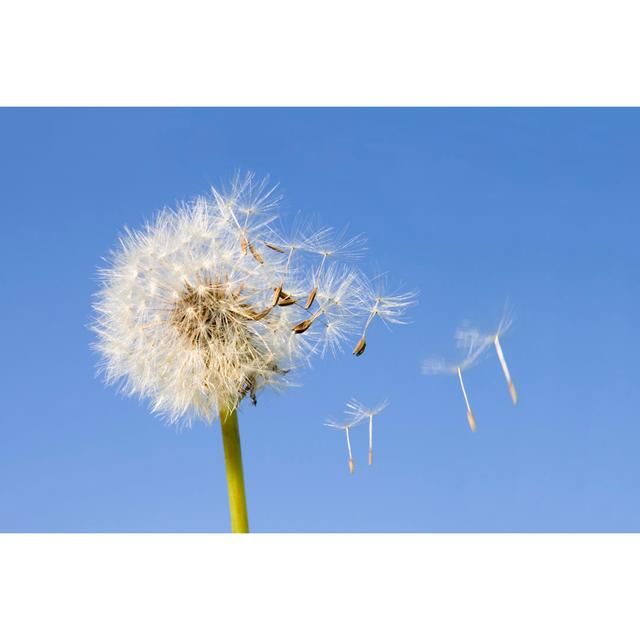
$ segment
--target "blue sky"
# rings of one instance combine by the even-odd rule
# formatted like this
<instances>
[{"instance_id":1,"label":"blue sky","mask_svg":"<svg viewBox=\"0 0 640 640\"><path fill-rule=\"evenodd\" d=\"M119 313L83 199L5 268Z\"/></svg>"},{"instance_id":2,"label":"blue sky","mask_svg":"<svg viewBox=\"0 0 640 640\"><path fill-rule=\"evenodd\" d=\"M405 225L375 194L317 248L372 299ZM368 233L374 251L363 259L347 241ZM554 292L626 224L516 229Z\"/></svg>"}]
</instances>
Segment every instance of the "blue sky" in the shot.
<instances>
[{"instance_id":1,"label":"blue sky","mask_svg":"<svg viewBox=\"0 0 640 640\"><path fill-rule=\"evenodd\" d=\"M257 407L244 406L240 416L251 529L255 531L461 531L640 531L640 413L637 407L640 308L638 255L640 111L607 109L0 109L0 208L3 224L0 258L3 298L1 325L0 531L227 531L229 526L221 441L217 425L176 432L135 400L119 396L97 379L88 325L98 266L125 224L134 228L160 208L226 182L238 168L272 176L281 186L285 215L310 214L327 224L367 234L369 251L364 268L389 270L395 282L420 290L420 304L412 312L413 323L389 332L381 325L372 330L366 355L324 359L302 376L303 385L280 395L263 393ZM478 424L475 435L469 431L458 385L454 377L423 377L421 360L434 354L455 358L454 331L466 319L487 330L497 323L507 299L515 310L515 324L502 343L521 398L513 408L497 360L490 356L464 377ZM351 395L370 403L389 397L391 404L376 425L374 467L367 468L366 428L352 431L356 473L348 475L344 437L322 425L327 415L338 415Z\"/></svg>"}]
</instances>

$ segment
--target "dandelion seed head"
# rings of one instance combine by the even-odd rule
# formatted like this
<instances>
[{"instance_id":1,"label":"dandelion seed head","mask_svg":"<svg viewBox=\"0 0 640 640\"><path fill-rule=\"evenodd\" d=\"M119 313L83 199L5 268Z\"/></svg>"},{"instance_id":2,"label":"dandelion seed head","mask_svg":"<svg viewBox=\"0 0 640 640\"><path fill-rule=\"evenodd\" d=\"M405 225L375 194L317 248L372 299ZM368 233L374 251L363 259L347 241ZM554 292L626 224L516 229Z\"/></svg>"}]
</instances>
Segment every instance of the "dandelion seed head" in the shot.
<instances>
[{"instance_id":1,"label":"dandelion seed head","mask_svg":"<svg viewBox=\"0 0 640 640\"><path fill-rule=\"evenodd\" d=\"M123 392L149 400L151 409L172 421L200 418L211 422L222 408L235 408L246 395L255 402L257 393L266 388L281 388L292 384L291 373L309 365L316 354L338 353L369 312L362 302L367 286L364 275L337 262L336 257L354 257L364 241L335 238L329 230L313 231L306 238L299 234L291 243L277 231L279 198L266 180L257 181L252 174L234 177L229 188L162 211L138 230L125 229L106 266L98 270L101 287L95 298L92 328L97 337L94 346L102 358L99 367L108 383L117 384ZM318 249L324 245L331 261L320 271ZM308 309L304 307L313 280L319 288ZM304 331L293 330L306 321ZM291 253L294 246L305 249Z\"/></svg>"}]
</instances>

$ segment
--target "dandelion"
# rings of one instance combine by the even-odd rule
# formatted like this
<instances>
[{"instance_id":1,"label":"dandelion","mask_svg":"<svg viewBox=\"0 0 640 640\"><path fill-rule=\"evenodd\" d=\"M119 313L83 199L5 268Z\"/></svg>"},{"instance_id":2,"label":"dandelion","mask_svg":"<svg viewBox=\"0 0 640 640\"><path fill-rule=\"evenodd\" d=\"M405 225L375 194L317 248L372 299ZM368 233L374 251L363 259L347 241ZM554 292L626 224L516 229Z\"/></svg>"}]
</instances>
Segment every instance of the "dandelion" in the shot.
<instances>
[{"instance_id":1,"label":"dandelion","mask_svg":"<svg viewBox=\"0 0 640 640\"><path fill-rule=\"evenodd\" d=\"M353 421L341 422L332 419L328 419L325 423L325 425L331 428L343 430L345 432L346 438L348 457L348 466L350 474L353 474L355 470L349 434L349 430L357 424Z\"/></svg>"},{"instance_id":2,"label":"dandelion","mask_svg":"<svg viewBox=\"0 0 640 640\"><path fill-rule=\"evenodd\" d=\"M468 369L477 363L479 359L486 350L487 346L486 339L480 334L476 332L469 332L465 334L463 339L460 331L456 335L459 346L465 346L467 350L466 356L461 362L451 365L446 364L442 359L433 358L424 361L422 368L423 373L427 375L445 373L457 375L465 402L468 422L472 432L476 431L476 422L470 404L468 396L463 379L462 372Z\"/></svg>"},{"instance_id":3,"label":"dandelion","mask_svg":"<svg viewBox=\"0 0 640 640\"><path fill-rule=\"evenodd\" d=\"M503 315L494 333L490 334L481 334L478 330L474 329L459 330L457 334L458 343L465 346L471 343L478 345L482 344L484 350L493 345L507 383L509 391L513 404L517 404L518 397L500 342L500 337L506 333L511 326L512 322L512 314L507 310Z\"/></svg>"},{"instance_id":4,"label":"dandelion","mask_svg":"<svg viewBox=\"0 0 640 640\"><path fill-rule=\"evenodd\" d=\"M369 423L369 445L368 464L372 466L373 454L373 418L384 410L389 405L389 401L387 400L372 408L367 407L354 398L347 405L347 413L352 416L353 423L356 424L361 421L368 419Z\"/></svg>"},{"instance_id":5,"label":"dandelion","mask_svg":"<svg viewBox=\"0 0 640 640\"><path fill-rule=\"evenodd\" d=\"M126 230L100 274L101 286L94 303L95 317L91 327L98 337L94 345L101 357L99 368L108 383L117 384L122 392L148 400L152 411L171 421L189 425L194 418L212 423L219 415L223 438L233 531L249 531L236 409L245 397L255 404L263 389L281 389L294 383L292 378L318 354L337 353L356 332L356 326L369 312L363 301L369 286L361 273L336 261L341 256L353 257L361 249L362 239L349 241L327 229L288 241L279 229L278 197L265 180L259 181L251 174L233 179L230 188L179 205L175 210L165 209L139 231ZM308 304L309 282L317 283L315 299ZM319 246L325 246L320 270L317 263Z\"/></svg>"}]
</instances>

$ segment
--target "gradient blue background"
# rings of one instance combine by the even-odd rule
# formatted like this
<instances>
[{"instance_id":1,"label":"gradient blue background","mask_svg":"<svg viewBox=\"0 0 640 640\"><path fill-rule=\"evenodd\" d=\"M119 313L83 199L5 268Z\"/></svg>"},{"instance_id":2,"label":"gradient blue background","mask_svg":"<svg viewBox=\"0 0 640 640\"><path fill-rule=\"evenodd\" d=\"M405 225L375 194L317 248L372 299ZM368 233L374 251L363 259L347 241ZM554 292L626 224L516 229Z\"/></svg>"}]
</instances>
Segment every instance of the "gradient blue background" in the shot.
<instances>
[{"instance_id":1,"label":"gradient blue background","mask_svg":"<svg viewBox=\"0 0 640 640\"><path fill-rule=\"evenodd\" d=\"M243 407L241 423L251 526L256 531L640 531L640 415L637 407L639 346L640 110L441 109L413 110L336 109L172 109L0 110L0 209L2 216L0 347L0 531L227 531L227 496L218 426L175 432L135 400L122 397L96 379L88 329L97 267L125 224L135 227L157 210L225 182L236 169L250 169L280 182L285 214L315 214L323 223L365 232L370 240L366 268L389 270L396 281L422 292L411 325L392 331L374 325L365 357L327 358L302 376L303 385L282 395L263 393L257 408ZM513 408L497 360L491 356L465 376L479 428L471 435L456 378L421 376L421 361L432 354L455 358L453 331L465 319L489 330L498 320L506 299L515 307L516 323L502 343L522 400ZM357 473L348 476L343 434L323 427L325 417L338 414L352 395L371 403L388 396L392 403L376 425L374 467L367 468L366 426L352 432Z\"/></svg>"}]
</instances>

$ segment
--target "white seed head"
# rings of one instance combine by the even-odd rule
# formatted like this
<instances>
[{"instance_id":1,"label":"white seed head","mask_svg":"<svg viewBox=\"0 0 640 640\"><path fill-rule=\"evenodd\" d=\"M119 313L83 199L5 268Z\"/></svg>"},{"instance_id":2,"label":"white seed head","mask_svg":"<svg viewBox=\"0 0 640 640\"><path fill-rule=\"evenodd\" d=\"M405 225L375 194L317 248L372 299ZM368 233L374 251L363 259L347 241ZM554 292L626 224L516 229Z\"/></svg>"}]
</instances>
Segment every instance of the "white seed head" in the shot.
<instances>
[{"instance_id":1,"label":"white seed head","mask_svg":"<svg viewBox=\"0 0 640 640\"><path fill-rule=\"evenodd\" d=\"M350 258L363 249L360 235L350 241L339 235L333 242L330 228L288 241L278 227L277 197L267 183L249 175L236 177L227 191L212 190L211 194L180 205L176 210L163 210L139 232L126 229L106 268L100 270L101 288L93 305L96 313L92 328L98 336L94 346L101 355L100 367L109 383L117 383L124 392L150 400L152 410L171 420L201 418L211 422L222 408L235 408L246 394L255 402L256 394L265 387L276 388L291 384L291 371L309 364L315 353L338 352L370 312L363 302L369 287L363 275L334 261L341 254ZM318 289L312 304L305 308L312 282ZM319 260L328 262L319 270ZM320 259L319 247L326 247Z\"/></svg>"}]
</instances>

